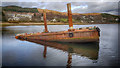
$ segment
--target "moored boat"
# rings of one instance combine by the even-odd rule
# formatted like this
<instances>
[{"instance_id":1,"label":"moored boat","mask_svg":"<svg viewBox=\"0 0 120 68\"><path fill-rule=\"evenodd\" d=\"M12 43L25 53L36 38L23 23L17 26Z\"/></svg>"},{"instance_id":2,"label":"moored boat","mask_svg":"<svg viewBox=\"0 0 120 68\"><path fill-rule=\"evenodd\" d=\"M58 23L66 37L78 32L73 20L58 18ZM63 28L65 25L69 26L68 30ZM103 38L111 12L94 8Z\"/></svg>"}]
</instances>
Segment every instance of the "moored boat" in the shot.
<instances>
[{"instance_id":1,"label":"moored boat","mask_svg":"<svg viewBox=\"0 0 120 68\"><path fill-rule=\"evenodd\" d=\"M100 33L100 29L97 27L96 26L92 27L87 27L75 29L73 27L72 19L71 4L69 4L71 3L67 4L68 15L69 29L67 31L53 32L49 32L47 29L46 14L45 9L43 12L44 17L44 21L45 31L41 33L33 33L29 34L25 33L26 34L20 34L15 37L15 38L25 40L29 40L29 39L33 40L37 40L50 41L65 42L98 42L99 40ZM38 10L39 12L39 9Z\"/></svg>"}]
</instances>

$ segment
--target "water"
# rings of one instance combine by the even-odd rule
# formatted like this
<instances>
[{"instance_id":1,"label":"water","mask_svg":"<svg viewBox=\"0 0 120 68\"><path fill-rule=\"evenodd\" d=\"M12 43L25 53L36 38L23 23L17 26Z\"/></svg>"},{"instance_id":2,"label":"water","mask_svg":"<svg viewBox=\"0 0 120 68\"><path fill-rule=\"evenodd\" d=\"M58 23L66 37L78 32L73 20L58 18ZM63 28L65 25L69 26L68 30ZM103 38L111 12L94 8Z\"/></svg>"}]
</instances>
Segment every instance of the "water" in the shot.
<instances>
[{"instance_id":1,"label":"water","mask_svg":"<svg viewBox=\"0 0 120 68\"><path fill-rule=\"evenodd\" d=\"M100 42L98 43L89 43L85 44L65 43L61 43L53 42L55 43L47 42L38 41L40 42L34 42L24 41L18 40L14 38L16 34L21 33L41 32L42 32L44 28L44 26L11 26L3 27L2 30L2 65L5 66L108 66L117 65L118 61L118 24L95 24L96 27L97 26L101 29L100 36ZM48 30L52 32L57 31L63 31L68 29L68 25L48 25ZM90 26L94 26L95 25L74 25L74 28L77 28Z\"/></svg>"}]
</instances>

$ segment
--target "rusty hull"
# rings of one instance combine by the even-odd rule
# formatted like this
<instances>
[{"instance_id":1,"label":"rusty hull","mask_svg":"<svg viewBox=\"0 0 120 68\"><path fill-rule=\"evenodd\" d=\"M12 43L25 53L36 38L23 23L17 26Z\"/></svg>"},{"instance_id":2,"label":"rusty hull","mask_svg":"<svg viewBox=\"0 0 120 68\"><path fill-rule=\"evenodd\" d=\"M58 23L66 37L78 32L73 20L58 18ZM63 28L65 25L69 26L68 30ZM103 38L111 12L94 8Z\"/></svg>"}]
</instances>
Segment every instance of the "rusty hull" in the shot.
<instances>
[{"instance_id":1,"label":"rusty hull","mask_svg":"<svg viewBox=\"0 0 120 68\"><path fill-rule=\"evenodd\" d=\"M42 33L38 33L28 34L16 36L16 38L26 40L30 39L39 40L50 41L65 42L98 42L99 40L99 34L97 30L95 29L91 30L87 29L84 29L78 30L77 29L73 31L68 31L54 32Z\"/></svg>"}]
</instances>

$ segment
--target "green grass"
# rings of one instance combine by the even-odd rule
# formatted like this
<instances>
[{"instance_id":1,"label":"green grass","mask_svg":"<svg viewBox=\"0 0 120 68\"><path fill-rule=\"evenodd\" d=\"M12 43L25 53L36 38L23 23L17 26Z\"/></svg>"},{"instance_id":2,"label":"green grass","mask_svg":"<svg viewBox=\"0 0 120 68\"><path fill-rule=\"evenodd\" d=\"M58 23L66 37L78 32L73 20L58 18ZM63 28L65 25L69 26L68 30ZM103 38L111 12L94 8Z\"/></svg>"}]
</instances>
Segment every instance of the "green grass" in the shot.
<instances>
[{"instance_id":1,"label":"green grass","mask_svg":"<svg viewBox=\"0 0 120 68\"><path fill-rule=\"evenodd\" d=\"M0 26L4 26L2 27L7 26L24 26L37 25L44 25L44 23L4 23L0 24ZM61 23L57 22L59 23L47 23L47 25L70 25L67 23ZM84 23L74 23L74 25L87 25Z\"/></svg>"},{"instance_id":2,"label":"green grass","mask_svg":"<svg viewBox=\"0 0 120 68\"><path fill-rule=\"evenodd\" d=\"M38 25L44 25L44 23L43 22L39 23L34 22L26 23L22 22L24 23L14 23L2 22L4 23L0 23L0 27L11 26L25 26ZM47 25L69 25L69 23L58 22L54 23L48 22ZM72 23L75 25L90 25L90 23ZM120 24L118 23L110 23L113 24ZM92 23L95 24L97 23ZM103 24L105 24L104 22ZM99 23L98 22L98 24L99 24Z\"/></svg>"}]
</instances>

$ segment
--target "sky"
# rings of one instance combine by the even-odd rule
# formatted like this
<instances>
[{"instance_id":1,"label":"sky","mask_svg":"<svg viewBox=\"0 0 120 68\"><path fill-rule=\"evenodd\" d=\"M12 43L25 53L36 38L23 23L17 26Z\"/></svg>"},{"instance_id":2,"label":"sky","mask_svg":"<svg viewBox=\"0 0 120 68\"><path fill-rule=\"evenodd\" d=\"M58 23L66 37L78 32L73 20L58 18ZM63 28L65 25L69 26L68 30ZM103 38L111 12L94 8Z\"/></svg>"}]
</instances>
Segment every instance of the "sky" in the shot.
<instances>
[{"instance_id":1,"label":"sky","mask_svg":"<svg viewBox=\"0 0 120 68\"><path fill-rule=\"evenodd\" d=\"M28 7L29 8L37 8L46 9L58 11L63 12L67 12L67 3L71 3L71 7L72 13L107 13L111 14L118 15L118 2L105 2L102 0L101 0L97 2L98 1L92 2L37 2L37 0L34 0L34 2L29 2L25 1L27 2L22 2L22 0L18 1L20 2L2 2L2 6L6 6L13 5L20 6L24 8Z\"/></svg>"}]
</instances>

